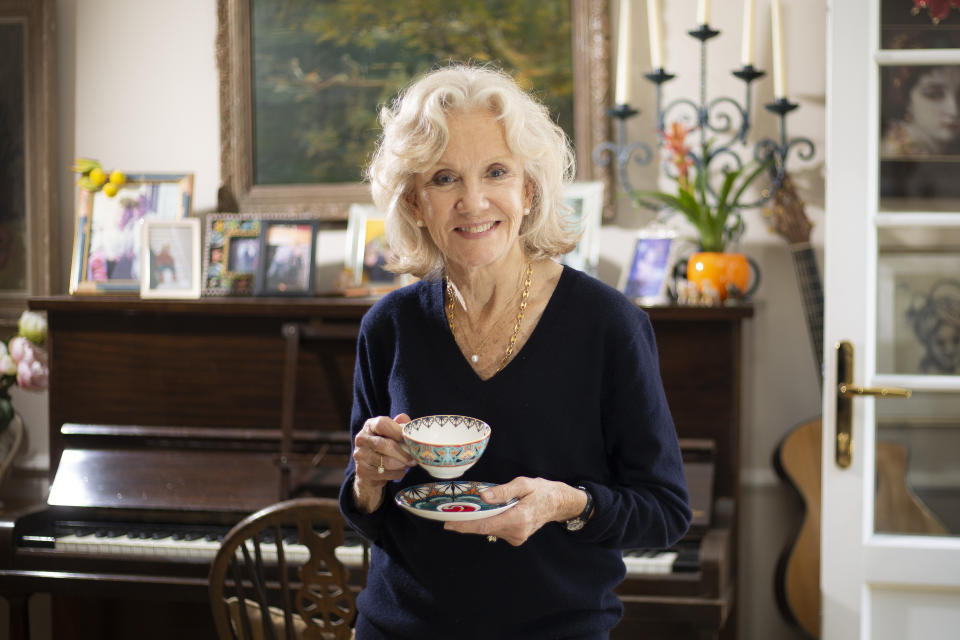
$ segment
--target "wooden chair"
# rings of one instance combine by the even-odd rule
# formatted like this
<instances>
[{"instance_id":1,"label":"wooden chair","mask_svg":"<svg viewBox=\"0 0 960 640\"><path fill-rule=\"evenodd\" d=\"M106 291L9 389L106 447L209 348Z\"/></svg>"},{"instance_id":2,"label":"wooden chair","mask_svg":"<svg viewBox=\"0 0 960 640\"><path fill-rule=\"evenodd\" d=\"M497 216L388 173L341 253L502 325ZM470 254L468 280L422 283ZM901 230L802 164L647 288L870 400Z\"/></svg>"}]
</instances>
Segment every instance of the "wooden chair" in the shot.
<instances>
[{"instance_id":1,"label":"wooden chair","mask_svg":"<svg viewBox=\"0 0 960 640\"><path fill-rule=\"evenodd\" d=\"M209 593L213 617L220 640L346 640L352 636L352 625L356 616L355 595L348 582L349 572L335 554L335 549L344 544L344 523L335 499L311 497L283 501L265 508L245 518L226 535L212 563L209 575ZM289 539L295 534L298 543L309 551L309 557L297 556L282 544L285 536ZM363 544L363 578L367 568L367 547Z\"/></svg>"}]
</instances>

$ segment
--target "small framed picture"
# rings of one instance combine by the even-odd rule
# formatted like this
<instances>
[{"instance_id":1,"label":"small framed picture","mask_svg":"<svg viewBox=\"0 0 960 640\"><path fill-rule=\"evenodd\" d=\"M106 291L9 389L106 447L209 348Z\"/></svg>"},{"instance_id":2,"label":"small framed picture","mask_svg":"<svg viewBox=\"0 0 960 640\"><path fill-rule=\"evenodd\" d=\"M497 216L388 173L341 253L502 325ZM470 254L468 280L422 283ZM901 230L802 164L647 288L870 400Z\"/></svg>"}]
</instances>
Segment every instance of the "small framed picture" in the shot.
<instances>
[{"instance_id":1,"label":"small framed picture","mask_svg":"<svg viewBox=\"0 0 960 640\"><path fill-rule=\"evenodd\" d=\"M198 298L200 294L200 221L194 218L179 220L144 220L141 224L141 246L145 249L141 263L141 298Z\"/></svg>"},{"instance_id":2,"label":"small framed picture","mask_svg":"<svg viewBox=\"0 0 960 640\"><path fill-rule=\"evenodd\" d=\"M262 220L261 225L256 276L254 284L255 296L308 296L314 293L317 222L313 220Z\"/></svg>"},{"instance_id":3,"label":"small framed picture","mask_svg":"<svg viewBox=\"0 0 960 640\"><path fill-rule=\"evenodd\" d=\"M252 296L259 255L261 216L257 214L234 214L212 213L206 216L203 265L203 296Z\"/></svg>"},{"instance_id":4,"label":"small framed picture","mask_svg":"<svg viewBox=\"0 0 960 640\"><path fill-rule=\"evenodd\" d=\"M350 286L372 288L400 286L403 278L385 269L390 257L390 251L386 241L384 216L374 205L352 204L349 211L348 228L347 232L348 242L345 266L349 272Z\"/></svg>"},{"instance_id":5,"label":"small framed picture","mask_svg":"<svg viewBox=\"0 0 960 640\"><path fill-rule=\"evenodd\" d=\"M191 212L194 174L130 174L114 197L108 197L103 191L91 192L81 188L78 197L75 238L69 290L70 294L107 293L135 293L141 289L141 233L137 224L142 220L161 220L170 221L188 218Z\"/></svg>"},{"instance_id":6,"label":"small framed picture","mask_svg":"<svg viewBox=\"0 0 960 640\"><path fill-rule=\"evenodd\" d=\"M666 227L658 227L640 229L637 234L633 254L620 287L627 297L643 305L665 304L669 299L668 292L668 280L673 268L676 232Z\"/></svg>"},{"instance_id":7,"label":"small framed picture","mask_svg":"<svg viewBox=\"0 0 960 640\"><path fill-rule=\"evenodd\" d=\"M575 249L563 257L562 263L592 275L596 275L599 263L599 239L602 216L604 189L603 182L594 181L590 182L577 182L566 185L563 196L564 203L569 207L568 215L572 223L581 229L582 235Z\"/></svg>"}]
</instances>

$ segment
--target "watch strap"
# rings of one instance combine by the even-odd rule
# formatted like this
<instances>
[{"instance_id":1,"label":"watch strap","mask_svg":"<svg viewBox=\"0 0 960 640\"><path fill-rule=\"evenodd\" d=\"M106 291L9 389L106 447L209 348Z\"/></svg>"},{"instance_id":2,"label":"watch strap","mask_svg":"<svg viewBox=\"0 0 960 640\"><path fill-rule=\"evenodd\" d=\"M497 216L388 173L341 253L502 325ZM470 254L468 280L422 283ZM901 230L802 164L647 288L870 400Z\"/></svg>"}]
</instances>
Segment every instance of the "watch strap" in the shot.
<instances>
[{"instance_id":1,"label":"watch strap","mask_svg":"<svg viewBox=\"0 0 960 640\"><path fill-rule=\"evenodd\" d=\"M579 515L572 519L565 522L566 528L570 531L576 531L584 527L592 512L594 504L592 493L585 487L580 484L577 489L584 491L587 497L587 501L583 511Z\"/></svg>"}]
</instances>

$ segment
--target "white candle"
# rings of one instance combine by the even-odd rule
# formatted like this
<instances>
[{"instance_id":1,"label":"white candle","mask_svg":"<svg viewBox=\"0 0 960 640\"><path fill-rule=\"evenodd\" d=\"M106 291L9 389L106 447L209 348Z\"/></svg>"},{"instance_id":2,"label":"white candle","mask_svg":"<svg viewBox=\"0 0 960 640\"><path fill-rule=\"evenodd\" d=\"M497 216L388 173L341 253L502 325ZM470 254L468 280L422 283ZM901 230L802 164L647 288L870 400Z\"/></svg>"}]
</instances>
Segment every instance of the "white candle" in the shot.
<instances>
[{"instance_id":1,"label":"white candle","mask_svg":"<svg viewBox=\"0 0 960 640\"><path fill-rule=\"evenodd\" d=\"M741 61L743 67L754 65L754 24L755 0L744 0L743 15L743 31L742 38Z\"/></svg>"},{"instance_id":2,"label":"white candle","mask_svg":"<svg viewBox=\"0 0 960 640\"><path fill-rule=\"evenodd\" d=\"M629 104L629 76L630 38L630 6L631 0L620 0L619 23L617 50L617 72L615 94L615 104Z\"/></svg>"},{"instance_id":3,"label":"white candle","mask_svg":"<svg viewBox=\"0 0 960 640\"><path fill-rule=\"evenodd\" d=\"M710 0L698 0L697 13L697 25L709 25L710 4Z\"/></svg>"},{"instance_id":4,"label":"white candle","mask_svg":"<svg viewBox=\"0 0 960 640\"><path fill-rule=\"evenodd\" d=\"M771 0L771 22L773 46L773 66L774 88L774 96L777 100L786 98L786 77L784 56L781 9L780 0Z\"/></svg>"},{"instance_id":5,"label":"white candle","mask_svg":"<svg viewBox=\"0 0 960 640\"><path fill-rule=\"evenodd\" d=\"M651 67L655 70L664 68L664 55L663 40L661 32L661 26L660 5L659 0L647 0L647 12Z\"/></svg>"}]
</instances>

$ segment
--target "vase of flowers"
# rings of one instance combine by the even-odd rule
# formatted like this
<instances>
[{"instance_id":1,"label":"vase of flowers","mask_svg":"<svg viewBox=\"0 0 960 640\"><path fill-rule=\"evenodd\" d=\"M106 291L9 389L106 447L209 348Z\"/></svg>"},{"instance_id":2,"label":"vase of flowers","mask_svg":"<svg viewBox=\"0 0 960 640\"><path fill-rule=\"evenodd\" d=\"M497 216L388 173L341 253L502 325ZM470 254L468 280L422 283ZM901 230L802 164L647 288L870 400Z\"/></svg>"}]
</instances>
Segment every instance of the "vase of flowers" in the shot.
<instances>
[{"instance_id":1,"label":"vase of flowers","mask_svg":"<svg viewBox=\"0 0 960 640\"><path fill-rule=\"evenodd\" d=\"M0 342L0 483L12 465L13 460L25 444L25 436L23 424L13 407L10 389L15 386L32 391L41 391L47 389L49 374L47 354L44 348L47 337L47 325L45 317L32 311L24 311L18 322L18 333L6 343Z\"/></svg>"},{"instance_id":2,"label":"vase of flowers","mask_svg":"<svg viewBox=\"0 0 960 640\"><path fill-rule=\"evenodd\" d=\"M717 296L721 301L729 296L740 297L747 295L750 272L748 259L743 254L727 252L728 247L742 237L745 227L740 211L742 198L746 190L768 165L746 166L723 170L723 178L718 189L713 189L710 184L708 167L715 154L711 152L709 142L704 142L700 157L695 157L685 140L694 128L675 121L662 136L669 176L676 182L676 192L654 191L636 191L631 194L637 204L645 207L679 212L696 231L699 251L688 259L686 278L696 284L703 293Z\"/></svg>"}]
</instances>

